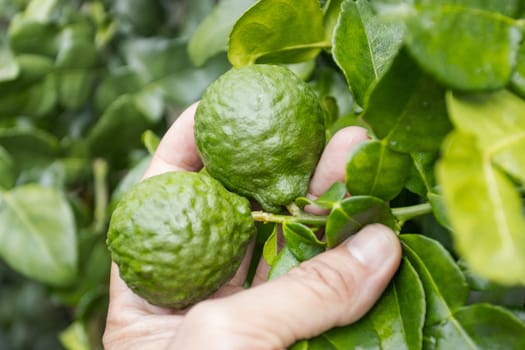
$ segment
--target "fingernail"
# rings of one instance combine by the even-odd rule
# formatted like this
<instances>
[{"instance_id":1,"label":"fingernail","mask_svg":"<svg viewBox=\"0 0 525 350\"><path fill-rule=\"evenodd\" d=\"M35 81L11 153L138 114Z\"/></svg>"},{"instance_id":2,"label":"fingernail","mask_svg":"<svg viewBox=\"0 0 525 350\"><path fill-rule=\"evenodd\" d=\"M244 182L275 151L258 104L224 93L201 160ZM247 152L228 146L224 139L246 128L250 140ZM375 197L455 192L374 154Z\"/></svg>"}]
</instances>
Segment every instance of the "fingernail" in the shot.
<instances>
[{"instance_id":1,"label":"fingernail","mask_svg":"<svg viewBox=\"0 0 525 350\"><path fill-rule=\"evenodd\" d=\"M350 238L347 244L347 248L354 257L364 265L371 269L377 269L386 261L391 254L394 246L392 235L388 232L391 231L388 227L382 225L374 224L365 227L358 233Z\"/></svg>"}]
</instances>

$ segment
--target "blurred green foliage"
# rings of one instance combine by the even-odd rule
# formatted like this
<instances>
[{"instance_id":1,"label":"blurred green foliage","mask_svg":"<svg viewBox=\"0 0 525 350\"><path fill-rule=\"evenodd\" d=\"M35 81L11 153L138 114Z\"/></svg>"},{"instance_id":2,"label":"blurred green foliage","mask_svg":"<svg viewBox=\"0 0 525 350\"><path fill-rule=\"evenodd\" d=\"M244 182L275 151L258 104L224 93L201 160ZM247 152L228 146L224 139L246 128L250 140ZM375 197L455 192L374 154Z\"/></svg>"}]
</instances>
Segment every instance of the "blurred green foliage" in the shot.
<instances>
[{"instance_id":1,"label":"blurred green foliage","mask_svg":"<svg viewBox=\"0 0 525 350\"><path fill-rule=\"evenodd\" d=\"M163 133L180 111L198 99L206 86L230 67L224 49L217 49L198 67L193 64L187 50L188 42L198 26L216 5L214 0L179 1L167 0L0 0L0 258L0 344L2 349L100 349L107 307L110 259L105 243L107 224L114 204L125 190L138 179L148 161L148 152L140 138L147 130L146 145L151 148L152 137Z\"/></svg>"}]
</instances>

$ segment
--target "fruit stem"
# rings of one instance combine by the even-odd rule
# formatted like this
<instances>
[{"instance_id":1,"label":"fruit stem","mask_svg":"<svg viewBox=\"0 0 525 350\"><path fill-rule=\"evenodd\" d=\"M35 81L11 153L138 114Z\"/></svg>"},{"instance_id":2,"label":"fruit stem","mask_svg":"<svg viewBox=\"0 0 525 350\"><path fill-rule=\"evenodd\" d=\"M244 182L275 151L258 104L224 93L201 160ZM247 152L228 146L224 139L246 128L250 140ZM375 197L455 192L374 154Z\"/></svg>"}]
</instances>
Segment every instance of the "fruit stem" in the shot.
<instances>
[{"instance_id":1,"label":"fruit stem","mask_svg":"<svg viewBox=\"0 0 525 350\"><path fill-rule=\"evenodd\" d=\"M95 201L94 208L94 231L98 233L104 232L105 227L107 219L108 191L107 183L108 165L106 161L100 158L94 160L92 165L93 169L94 179L94 197Z\"/></svg>"},{"instance_id":2,"label":"fruit stem","mask_svg":"<svg viewBox=\"0 0 525 350\"><path fill-rule=\"evenodd\" d=\"M267 223L269 222L281 224L294 222L308 225L319 226L326 225L329 216L307 214L298 207L294 205L291 205L287 207L291 215L287 215L275 214L262 211L252 211L252 218L256 221ZM419 204L405 207L392 208L392 213L397 219L400 226L401 226L407 221L415 217L431 213L432 209L431 205L428 203Z\"/></svg>"},{"instance_id":3,"label":"fruit stem","mask_svg":"<svg viewBox=\"0 0 525 350\"><path fill-rule=\"evenodd\" d=\"M258 221L266 223L271 222L281 224L294 222L295 223L300 223L308 225L321 226L326 224L328 217L324 216L307 214L302 212L300 213L296 213L293 216L289 215L284 215L268 213L263 211L252 211L252 218L256 221Z\"/></svg>"},{"instance_id":4,"label":"fruit stem","mask_svg":"<svg viewBox=\"0 0 525 350\"><path fill-rule=\"evenodd\" d=\"M392 208L392 213L397 219L401 227L406 221L407 221L415 217L431 213L432 208L429 202L420 204L409 206L404 207Z\"/></svg>"}]
</instances>

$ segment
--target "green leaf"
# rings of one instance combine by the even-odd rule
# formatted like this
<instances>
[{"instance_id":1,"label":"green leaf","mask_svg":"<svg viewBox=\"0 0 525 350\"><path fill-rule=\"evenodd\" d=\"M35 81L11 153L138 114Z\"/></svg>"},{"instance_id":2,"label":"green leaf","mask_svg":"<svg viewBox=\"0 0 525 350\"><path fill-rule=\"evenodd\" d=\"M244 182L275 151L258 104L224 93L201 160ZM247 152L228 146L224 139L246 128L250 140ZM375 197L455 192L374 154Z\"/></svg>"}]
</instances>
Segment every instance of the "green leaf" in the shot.
<instances>
[{"instance_id":1,"label":"green leaf","mask_svg":"<svg viewBox=\"0 0 525 350\"><path fill-rule=\"evenodd\" d=\"M294 201L298 206L303 207L307 205L313 205L325 209L330 209L338 202L344 198L347 193L346 187L343 182L336 182L330 186L329 189L318 198L314 200L306 197L299 197Z\"/></svg>"},{"instance_id":2,"label":"green leaf","mask_svg":"<svg viewBox=\"0 0 525 350\"><path fill-rule=\"evenodd\" d=\"M425 8L407 22L408 32L406 43L410 52L420 65L442 83L449 87L462 90L480 90L497 89L505 86L508 82L513 71L522 35L520 29L512 19L496 13L456 6L449 6L435 7Z\"/></svg>"},{"instance_id":3,"label":"green leaf","mask_svg":"<svg viewBox=\"0 0 525 350\"><path fill-rule=\"evenodd\" d=\"M269 222L268 223L260 222L256 222L256 230L257 230L255 242L250 260L249 266L243 286L245 288L249 288L252 284L257 273L257 271L261 263L261 258L265 258L264 256L266 244L277 231L277 224ZM275 258L277 254L277 251L275 251L275 255L268 258L272 259Z\"/></svg>"},{"instance_id":4,"label":"green leaf","mask_svg":"<svg viewBox=\"0 0 525 350\"><path fill-rule=\"evenodd\" d=\"M67 285L73 280L76 274L77 255L75 225L73 214L70 207L63 194L56 190L35 185L25 185L0 194L0 239L3 243L0 247L0 254L13 269L33 279L54 285Z\"/></svg>"},{"instance_id":5,"label":"green leaf","mask_svg":"<svg viewBox=\"0 0 525 350\"><path fill-rule=\"evenodd\" d=\"M425 297L423 286L414 268L406 257L404 258L396 275L382 296L374 307L366 317L370 319L379 338L383 349L404 349L417 350L422 348L422 331L425 318L425 310L426 306Z\"/></svg>"},{"instance_id":6,"label":"green leaf","mask_svg":"<svg viewBox=\"0 0 525 350\"><path fill-rule=\"evenodd\" d=\"M138 73L133 70L129 67L121 67L110 72L102 81L95 91L94 102L96 107L99 112L103 112L105 110L120 96L129 93L134 93L138 91L143 87L144 83Z\"/></svg>"},{"instance_id":7,"label":"green leaf","mask_svg":"<svg viewBox=\"0 0 525 350\"><path fill-rule=\"evenodd\" d=\"M149 36L154 34L159 30L160 30L165 21L166 13L159 0L117 0L111 2L114 16L118 24L118 29L129 35L132 34L138 34L138 36Z\"/></svg>"},{"instance_id":8,"label":"green leaf","mask_svg":"<svg viewBox=\"0 0 525 350\"><path fill-rule=\"evenodd\" d=\"M285 223L283 226L283 233L287 247L296 258L300 261L305 261L321 253L325 250L325 243L319 241L312 230L306 226L299 223Z\"/></svg>"},{"instance_id":9,"label":"green leaf","mask_svg":"<svg viewBox=\"0 0 525 350\"><path fill-rule=\"evenodd\" d=\"M395 229L395 219L390 210L388 204L381 199L369 196L353 196L343 200L335 205L329 215L326 227L326 239L327 245L330 249L342 242L351 235L355 233L368 224L375 223L380 223Z\"/></svg>"},{"instance_id":10,"label":"green leaf","mask_svg":"<svg viewBox=\"0 0 525 350\"><path fill-rule=\"evenodd\" d=\"M361 0L345 0L342 5L342 10L334 32L333 57L344 74L357 102L362 106L365 104L366 96L370 87L387 69L401 46L404 33L404 26L399 22L389 21L374 14L372 6L369 1Z\"/></svg>"},{"instance_id":11,"label":"green leaf","mask_svg":"<svg viewBox=\"0 0 525 350\"><path fill-rule=\"evenodd\" d=\"M58 40L60 33L60 28L55 24L47 22L39 22L31 20L25 20L22 16L18 16L13 19L8 31L8 39L10 47L15 54L30 54L46 56L51 58L55 57L58 51Z\"/></svg>"},{"instance_id":12,"label":"green leaf","mask_svg":"<svg viewBox=\"0 0 525 350\"><path fill-rule=\"evenodd\" d=\"M372 128L376 136L384 142L393 150L401 152L421 152L438 150L444 138L451 128L451 124L448 118L444 96L444 90L433 80L424 74L407 55L405 51L401 51L392 64L390 68L379 81L370 94L363 118Z\"/></svg>"},{"instance_id":13,"label":"green leaf","mask_svg":"<svg viewBox=\"0 0 525 350\"><path fill-rule=\"evenodd\" d=\"M87 350L91 349L89 338L85 325L79 321L75 321L63 331L59 335L60 340L62 344L66 349L71 350Z\"/></svg>"},{"instance_id":14,"label":"green leaf","mask_svg":"<svg viewBox=\"0 0 525 350\"><path fill-rule=\"evenodd\" d=\"M214 56L220 52L227 51L229 34L232 30L233 26L237 20L254 2L253 0L224 0L217 3L211 12L199 25L193 34L188 44L188 51L191 61L197 66L203 65L209 58Z\"/></svg>"},{"instance_id":15,"label":"green leaf","mask_svg":"<svg viewBox=\"0 0 525 350\"><path fill-rule=\"evenodd\" d=\"M184 1L184 17L180 19L182 27L179 30L179 36L186 38L191 38L192 34L197 30L199 26L213 10L213 9L216 4L216 0L196 0L192 1ZM166 5L171 6L176 9L178 4L165 0L161 0ZM169 17L172 19L173 15Z\"/></svg>"},{"instance_id":16,"label":"green leaf","mask_svg":"<svg viewBox=\"0 0 525 350\"><path fill-rule=\"evenodd\" d=\"M504 173L492 164L488 155L479 148L476 138L470 134L457 131L450 136L444 147L443 156L437 167L437 173L452 228L456 248L476 273L504 284L525 283L525 221L522 210L522 200L514 185Z\"/></svg>"},{"instance_id":17,"label":"green leaf","mask_svg":"<svg viewBox=\"0 0 525 350\"><path fill-rule=\"evenodd\" d=\"M525 101L513 94L505 90L492 93L467 95L447 93L447 102L450 115L456 127L461 130L476 136L477 144L486 157L510 175L525 185L525 154L523 150L525 146Z\"/></svg>"},{"instance_id":18,"label":"green leaf","mask_svg":"<svg viewBox=\"0 0 525 350\"><path fill-rule=\"evenodd\" d=\"M263 249L263 257L266 263L271 266L273 265L278 255L278 226L274 225L272 233L270 235L266 241L265 241Z\"/></svg>"},{"instance_id":19,"label":"green leaf","mask_svg":"<svg viewBox=\"0 0 525 350\"><path fill-rule=\"evenodd\" d=\"M523 98L525 95L525 42L522 41L518 51L517 60L515 70L511 78L510 85L515 92L519 93Z\"/></svg>"},{"instance_id":20,"label":"green leaf","mask_svg":"<svg viewBox=\"0 0 525 350\"><path fill-rule=\"evenodd\" d=\"M57 79L58 99L61 105L69 109L76 109L83 105L90 97L97 78L92 71L86 70L68 70L57 74Z\"/></svg>"},{"instance_id":21,"label":"green leaf","mask_svg":"<svg viewBox=\"0 0 525 350\"><path fill-rule=\"evenodd\" d=\"M57 67L61 69L90 68L96 64L98 57L98 53L95 44L95 33L91 23L87 21L79 21L68 26L61 31L58 44L59 46L56 61Z\"/></svg>"},{"instance_id":22,"label":"green leaf","mask_svg":"<svg viewBox=\"0 0 525 350\"><path fill-rule=\"evenodd\" d=\"M137 109L150 121L154 123L160 121L164 115L165 105L165 99L164 92L162 88L156 84L151 84L145 86L139 91L134 95L134 102Z\"/></svg>"},{"instance_id":23,"label":"green leaf","mask_svg":"<svg viewBox=\"0 0 525 350\"><path fill-rule=\"evenodd\" d=\"M428 193L432 191L436 185L436 181L434 167L439 155L437 152L419 152L415 153L411 153L410 155L412 159L413 166L410 168L408 177L406 183L406 188L424 198L426 197Z\"/></svg>"},{"instance_id":24,"label":"green leaf","mask_svg":"<svg viewBox=\"0 0 525 350\"><path fill-rule=\"evenodd\" d=\"M207 61L205 65L199 68L187 68L177 72L159 81L158 85L162 90L165 96L166 100L178 106L185 107L197 101L201 96L203 92L208 85L231 67L228 62L225 55L220 54Z\"/></svg>"},{"instance_id":25,"label":"green leaf","mask_svg":"<svg viewBox=\"0 0 525 350\"><path fill-rule=\"evenodd\" d=\"M92 152L96 155L113 158L115 160L133 148L140 146L140 135L147 129L152 126L152 122L137 109L133 97L129 95L123 95L115 101L110 106L91 129L89 134L86 140Z\"/></svg>"},{"instance_id":26,"label":"green leaf","mask_svg":"<svg viewBox=\"0 0 525 350\"><path fill-rule=\"evenodd\" d=\"M111 196L111 200L109 206L109 212L112 212L116 206L118 202L126 192L130 190L133 185L137 183L141 180L151 161L152 157L151 156L147 156L143 158L133 166L128 168L128 172L120 181L115 188Z\"/></svg>"},{"instance_id":27,"label":"green leaf","mask_svg":"<svg viewBox=\"0 0 525 350\"><path fill-rule=\"evenodd\" d=\"M402 242L405 255L413 266L422 282L426 297L426 317L425 326L428 327L442 322L446 320L466 302L469 291L465 278L460 269L456 264L450 254L439 242L421 235L409 234L404 234L400 236Z\"/></svg>"},{"instance_id":28,"label":"green leaf","mask_svg":"<svg viewBox=\"0 0 525 350\"><path fill-rule=\"evenodd\" d=\"M463 307L455 311L449 318L438 324L434 325L426 330L427 335L435 345L433 349L439 350L458 349L521 349L525 347L525 324L510 312L498 306L487 304L477 304Z\"/></svg>"},{"instance_id":29,"label":"green leaf","mask_svg":"<svg viewBox=\"0 0 525 350\"><path fill-rule=\"evenodd\" d=\"M5 189L9 189L14 186L16 179L16 175L17 171L16 170L14 161L10 154L0 145L0 190Z\"/></svg>"},{"instance_id":30,"label":"green leaf","mask_svg":"<svg viewBox=\"0 0 525 350\"><path fill-rule=\"evenodd\" d=\"M308 341L308 346L304 349L325 349L316 345L321 338L338 350L353 349L373 349L420 350L422 346L422 332L425 315L425 297L423 287L416 272L406 257L402 263L396 275L374 307L361 319L354 324L339 328L332 329L318 337Z\"/></svg>"},{"instance_id":31,"label":"green leaf","mask_svg":"<svg viewBox=\"0 0 525 350\"><path fill-rule=\"evenodd\" d=\"M236 68L255 63L291 63L310 60L316 57L322 48L331 46L324 39L323 14L319 2L315 0L260 0L240 17L235 24L230 35L228 53L229 62Z\"/></svg>"},{"instance_id":32,"label":"green leaf","mask_svg":"<svg viewBox=\"0 0 525 350\"><path fill-rule=\"evenodd\" d=\"M290 250L285 246L280 250L280 251L276 258L274 259L268 274L268 279L271 280L276 278L282 275L287 273L289 271L294 267L300 264L300 262Z\"/></svg>"},{"instance_id":33,"label":"green leaf","mask_svg":"<svg viewBox=\"0 0 525 350\"><path fill-rule=\"evenodd\" d=\"M150 155L154 155L155 151L160 143L160 137L156 135L154 131L150 130L146 130L142 135L141 140L142 138L142 142Z\"/></svg>"},{"instance_id":34,"label":"green leaf","mask_svg":"<svg viewBox=\"0 0 525 350\"><path fill-rule=\"evenodd\" d=\"M415 2L416 4L425 6L428 5L455 5L494 12L498 12L507 16L511 17L516 15L520 7L520 0L507 0L503 1L485 0L416 0Z\"/></svg>"},{"instance_id":35,"label":"green leaf","mask_svg":"<svg viewBox=\"0 0 525 350\"><path fill-rule=\"evenodd\" d=\"M12 127L10 128L0 128L0 145L10 154L18 169L21 170L33 167L37 167L46 164L59 155L60 148L58 139L53 135L43 130L30 127Z\"/></svg>"},{"instance_id":36,"label":"green leaf","mask_svg":"<svg viewBox=\"0 0 525 350\"><path fill-rule=\"evenodd\" d=\"M332 42L336 25L342 10L341 6L344 0L327 0L324 6L323 11L323 20L325 31L325 40L328 42Z\"/></svg>"},{"instance_id":37,"label":"green leaf","mask_svg":"<svg viewBox=\"0 0 525 350\"><path fill-rule=\"evenodd\" d=\"M138 74L142 78L144 82L149 82L160 79L184 69L191 65L187 54L186 43L179 39L168 39L157 37L145 38L131 40L127 40L121 47L123 55L130 68Z\"/></svg>"},{"instance_id":38,"label":"green leaf","mask_svg":"<svg viewBox=\"0 0 525 350\"><path fill-rule=\"evenodd\" d=\"M0 82L9 81L14 79L20 74L20 69L19 65L11 51L6 47L1 46L0 49Z\"/></svg>"},{"instance_id":39,"label":"green leaf","mask_svg":"<svg viewBox=\"0 0 525 350\"><path fill-rule=\"evenodd\" d=\"M20 68L20 73L17 79L10 81L0 83L0 114L12 116L19 115L38 116L42 116L50 112L55 105L57 98L56 76L52 74L53 65L53 61L43 56L27 55L21 55L16 58Z\"/></svg>"},{"instance_id":40,"label":"green leaf","mask_svg":"<svg viewBox=\"0 0 525 350\"><path fill-rule=\"evenodd\" d=\"M396 152L392 150L383 143L376 140L371 140L363 142L356 146L350 151L346 167L346 186L351 195L368 195L378 197L387 200L392 199L400 193L404 186L407 175L406 169L410 166L410 157L406 154Z\"/></svg>"},{"instance_id":41,"label":"green leaf","mask_svg":"<svg viewBox=\"0 0 525 350\"><path fill-rule=\"evenodd\" d=\"M430 192L426 195L431 205L433 213L435 218L441 225L449 230L453 230L450 224L450 220L448 217L447 209L442 195L434 192Z\"/></svg>"}]
</instances>

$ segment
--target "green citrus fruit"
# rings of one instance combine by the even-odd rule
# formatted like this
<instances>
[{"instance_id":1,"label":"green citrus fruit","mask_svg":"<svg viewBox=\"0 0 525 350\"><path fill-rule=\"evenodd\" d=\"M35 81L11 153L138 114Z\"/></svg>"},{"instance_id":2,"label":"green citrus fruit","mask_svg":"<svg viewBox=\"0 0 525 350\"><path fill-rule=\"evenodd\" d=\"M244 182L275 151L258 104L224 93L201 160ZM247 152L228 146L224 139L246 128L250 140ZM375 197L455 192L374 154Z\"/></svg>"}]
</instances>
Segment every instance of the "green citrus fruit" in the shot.
<instances>
[{"instance_id":1,"label":"green citrus fruit","mask_svg":"<svg viewBox=\"0 0 525 350\"><path fill-rule=\"evenodd\" d=\"M245 253L247 245L255 231L248 200L225 189L217 180L203 174L186 172L171 172L149 178L135 185L120 201L113 213L111 218L107 241L113 260L118 264L121 277L136 294L156 305L182 309L210 295L231 278L238 268Z\"/></svg>"},{"instance_id":2,"label":"green citrus fruit","mask_svg":"<svg viewBox=\"0 0 525 350\"><path fill-rule=\"evenodd\" d=\"M233 68L224 74L207 88L198 106L195 117L195 135L198 151L209 174L223 183L227 188L244 196L251 197L258 201L265 210L275 212L298 197L306 194L309 181L324 146L324 117L316 94L309 86L288 69L280 66L260 64L239 68Z\"/></svg>"}]
</instances>

